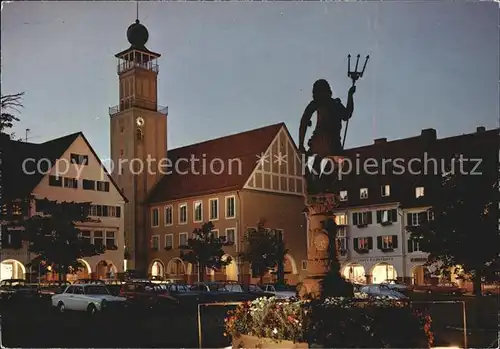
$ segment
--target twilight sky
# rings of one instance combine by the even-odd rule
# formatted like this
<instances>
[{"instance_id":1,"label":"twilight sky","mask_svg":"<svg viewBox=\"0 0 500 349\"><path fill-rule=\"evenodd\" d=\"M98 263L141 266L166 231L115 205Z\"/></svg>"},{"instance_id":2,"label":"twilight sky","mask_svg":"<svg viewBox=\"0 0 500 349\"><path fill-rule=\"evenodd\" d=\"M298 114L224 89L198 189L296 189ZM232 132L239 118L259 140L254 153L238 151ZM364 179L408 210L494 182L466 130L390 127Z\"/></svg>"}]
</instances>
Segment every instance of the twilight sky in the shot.
<instances>
[{"instance_id":1,"label":"twilight sky","mask_svg":"<svg viewBox=\"0 0 500 349\"><path fill-rule=\"evenodd\" d=\"M168 147L172 148L284 121L296 141L300 117L311 96L312 83L319 78L327 78L336 94L345 102L350 82L346 75L348 54L371 55L365 75L359 82L355 99L355 112L348 128L347 147L369 144L376 138L386 137L390 140L418 135L423 128L437 128L439 138L475 131L476 126L499 127L499 5L493 2L464 3L452 2L360 2L354 3L282 2L141 2L139 18L151 33L147 48L160 53L159 104L169 105L168 128ZM26 92L20 123L13 130L22 137L26 127L31 129L29 140L37 143L82 130L102 159L109 156L109 124L108 107L119 103L115 53L129 47L125 34L127 27L135 20L136 2L94 2L17 2L4 4L1 15L2 94Z\"/></svg>"}]
</instances>

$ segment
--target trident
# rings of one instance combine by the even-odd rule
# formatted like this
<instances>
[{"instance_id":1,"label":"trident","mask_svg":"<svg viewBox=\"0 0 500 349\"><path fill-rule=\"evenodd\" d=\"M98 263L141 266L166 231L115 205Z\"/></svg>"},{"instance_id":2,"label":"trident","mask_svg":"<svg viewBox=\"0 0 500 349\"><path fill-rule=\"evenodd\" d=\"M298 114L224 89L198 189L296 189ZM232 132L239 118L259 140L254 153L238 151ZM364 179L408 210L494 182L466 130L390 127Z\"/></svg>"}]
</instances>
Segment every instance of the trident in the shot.
<instances>
[{"instance_id":1,"label":"trident","mask_svg":"<svg viewBox=\"0 0 500 349\"><path fill-rule=\"evenodd\" d=\"M357 55L356 65L355 66L354 71L351 71L351 56L352 55L348 54L348 70L347 75L352 81L352 86L355 86L356 81L363 76L369 57L369 55L367 55L362 69L359 73L358 68L358 67L360 56L360 54ZM344 134L342 146L342 149L344 149L346 137L347 130L349 122L347 119Z\"/></svg>"}]
</instances>

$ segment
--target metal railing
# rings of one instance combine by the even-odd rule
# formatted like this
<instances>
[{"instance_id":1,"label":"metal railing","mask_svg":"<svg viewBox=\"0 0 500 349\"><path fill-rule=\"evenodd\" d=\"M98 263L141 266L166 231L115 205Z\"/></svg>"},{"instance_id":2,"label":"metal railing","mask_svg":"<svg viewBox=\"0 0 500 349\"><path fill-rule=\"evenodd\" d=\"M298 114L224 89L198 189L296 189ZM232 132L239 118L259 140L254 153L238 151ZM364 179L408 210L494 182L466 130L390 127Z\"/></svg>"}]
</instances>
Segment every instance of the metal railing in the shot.
<instances>
[{"instance_id":1,"label":"metal railing","mask_svg":"<svg viewBox=\"0 0 500 349\"><path fill-rule=\"evenodd\" d=\"M118 64L117 69L118 74L120 74L132 69L137 68L148 70L157 73L159 72L159 65L150 61L144 63L132 61L122 61L124 62Z\"/></svg>"},{"instance_id":2,"label":"metal railing","mask_svg":"<svg viewBox=\"0 0 500 349\"><path fill-rule=\"evenodd\" d=\"M467 340L467 322L466 305L466 301L451 300L447 301L448 300L445 300L441 301L411 301L409 302L413 309L413 304L462 304L462 310L463 332L463 348L466 349L468 345Z\"/></svg>"},{"instance_id":3,"label":"metal railing","mask_svg":"<svg viewBox=\"0 0 500 349\"><path fill-rule=\"evenodd\" d=\"M467 336L467 325L466 302L464 301L445 300L441 301L412 301L408 302L409 306L413 308L413 304L462 304L462 310L463 332L463 348L467 349L468 345ZM201 309L204 307L227 306L238 306L246 302L222 302L220 303L206 303L198 304L197 311L198 332L198 336L199 348L203 348L202 343L202 324L201 317L202 313Z\"/></svg>"},{"instance_id":4,"label":"metal railing","mask_svg":"<svg viewBox=\"0 0 500 349\"><path fill-rule=\"evenodd\" d=\"M134 107L150 110L156 111L167 116L168 112L168 106L162 106L150 101L144 99L136 98L130 98L125 100L124 100L118 105L109 108L109 114L111 117L115 115L120 112L130 109Z\"/></svg>"},{"instance_id":5,"label":"metal railing","mask_svg":"<svg viewBox=\"0 0 500 349\"><path fill-rule=\"evenodd\" d=\"M201 315L201 311L202 307L219 306L238 306L244 303L245 302L221 302L219 303L206 303L198 304L197 311L198 332L198 339L199 349L203 348L202 343L202 328Z\"/></svg>"}]
</instances>

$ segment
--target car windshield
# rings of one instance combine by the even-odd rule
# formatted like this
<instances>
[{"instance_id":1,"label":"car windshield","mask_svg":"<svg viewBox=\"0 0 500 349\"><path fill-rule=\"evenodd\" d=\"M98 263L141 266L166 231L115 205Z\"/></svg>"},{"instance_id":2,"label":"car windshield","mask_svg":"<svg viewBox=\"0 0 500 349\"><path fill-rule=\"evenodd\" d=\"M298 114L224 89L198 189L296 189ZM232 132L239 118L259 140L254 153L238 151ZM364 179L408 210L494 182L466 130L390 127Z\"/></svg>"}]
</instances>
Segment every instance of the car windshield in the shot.
<instances>
[{"instance_id":1,"label":"car windshield","mask_svg":"<svg viewBox=\"0 0 500 349\"><path fill-rule=\"evenodd\" d=\"M101 286L94 285L90 286L86 286L85 289L85 294L94 295L108 295L110 294L108 290L105 286Z\"/></svg>"},{"instance_id":2,"label":"car windshield","mask_svg":"<svg viewBox=\"0 0 500 349\"><path fill-rule=\"evenodd\" d=\"M27 285L25 281L23 280L12 280L8 282L7 281L7 286L16 287L25 287Z\"/></svg>"},{"instance_id":3,"label":"car windshield","mask_svg":"<svg viewBox=\"0 0 500 349\"><path fill-rule=\"evenodd\" d=\"M225 287L229 292L243 292L241 285L237 284L226 284Z\"/></svg>"},{"instance_id":4,"label":"car windshield","mask_svg":"<svg viewBox=\"0 0 500 349\"><path fill-rule=\"evenodd\" d=\"M257 285L249 285L249 290L253 292L263 292L263 290Z\"/></svg>"}]
</instances>

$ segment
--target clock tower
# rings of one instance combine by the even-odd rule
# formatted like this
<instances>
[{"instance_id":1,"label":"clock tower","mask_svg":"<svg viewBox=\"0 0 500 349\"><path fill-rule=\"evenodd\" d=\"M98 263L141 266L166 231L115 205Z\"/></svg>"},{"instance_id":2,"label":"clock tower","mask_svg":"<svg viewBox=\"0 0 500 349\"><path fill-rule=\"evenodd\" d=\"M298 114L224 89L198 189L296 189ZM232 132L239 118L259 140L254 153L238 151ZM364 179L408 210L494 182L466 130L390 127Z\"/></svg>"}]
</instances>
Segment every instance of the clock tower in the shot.
<instances>
[{"instance_id":1,"label":"clock tower","mask_svg":"<svg viewBox=\"0 0 500 349\"><path fill-rule=\"evenodd\" d=\"M146 272L148 267L147 263L148 243L146 235L146 229L148 222L148 214L145 202L148 193L158 181L162 175L157 166L167 155L167 119L168 109L157 104L158 59L161 55L151 51L145 47L149 37L148 29L137 20L127 29L127 38L131 46L127 49L115 55L118 61L117 71L119 79L119 104L109 110L110 122L111 158L113 162L112 176L129 201L126 205L124 214L125 228L126 268Z\"/></svg>"}]
</instances>

